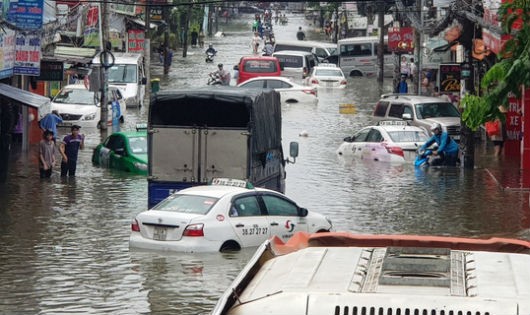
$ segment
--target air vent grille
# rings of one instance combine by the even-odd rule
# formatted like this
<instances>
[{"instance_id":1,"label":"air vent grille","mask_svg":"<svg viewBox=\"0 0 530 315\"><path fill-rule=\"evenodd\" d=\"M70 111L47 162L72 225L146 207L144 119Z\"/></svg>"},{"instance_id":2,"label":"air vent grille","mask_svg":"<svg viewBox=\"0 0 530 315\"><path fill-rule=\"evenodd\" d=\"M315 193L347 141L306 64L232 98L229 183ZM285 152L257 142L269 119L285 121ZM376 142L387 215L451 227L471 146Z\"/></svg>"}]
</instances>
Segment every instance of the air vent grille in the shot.
<instances>
[{"instance_id":1,"label":"air vent grille","mask_svg":"<svg viewBox=\"0 0 530 315\"><path fill-rule=\"evenodd\" d=\"M407 308L395 308L373 307L367 307L365 306L361 307L353 306L354 307L336 305L335 308L334 315L491 315L490 312L486 312L463 310L445 310L429 309Z\"/></svg>"}]
</instances>

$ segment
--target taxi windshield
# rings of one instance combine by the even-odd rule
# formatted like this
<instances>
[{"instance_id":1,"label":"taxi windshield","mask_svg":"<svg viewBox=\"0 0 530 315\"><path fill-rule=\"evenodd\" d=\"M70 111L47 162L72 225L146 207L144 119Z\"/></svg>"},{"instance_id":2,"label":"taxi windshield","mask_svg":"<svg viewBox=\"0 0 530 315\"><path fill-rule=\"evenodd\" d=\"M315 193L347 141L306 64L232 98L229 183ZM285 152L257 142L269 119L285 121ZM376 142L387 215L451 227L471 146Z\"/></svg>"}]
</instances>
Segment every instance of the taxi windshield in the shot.
<instances>
[{"instance_id":1,"label":"taxi windshield","mask_svg":"<svg viewBox=\"0 0 530 315\"><path fill-rule=\"evenodd\" d=\"M53 100L53 102L58 103L65 104L88 105L96 105L96 101L94 96L94 92L90 91L87 89L80 89L82 88L77 89L63 89Z\"/></svg>"},{"instance_id":2,"label":"taxi windshield","mask_svg":"<svg viewBox=\"0 0 530 315\"><path fill-rule=\"evenodd\" d=\"M208 213L210 209L214 206L218 199L218 198L209 197L205 196L189 195L181 194L177 194L169 197L162 201L150 210L167 211L185 213L195 214L199 214L203 215Z\"/></svg>"}]
</instances>

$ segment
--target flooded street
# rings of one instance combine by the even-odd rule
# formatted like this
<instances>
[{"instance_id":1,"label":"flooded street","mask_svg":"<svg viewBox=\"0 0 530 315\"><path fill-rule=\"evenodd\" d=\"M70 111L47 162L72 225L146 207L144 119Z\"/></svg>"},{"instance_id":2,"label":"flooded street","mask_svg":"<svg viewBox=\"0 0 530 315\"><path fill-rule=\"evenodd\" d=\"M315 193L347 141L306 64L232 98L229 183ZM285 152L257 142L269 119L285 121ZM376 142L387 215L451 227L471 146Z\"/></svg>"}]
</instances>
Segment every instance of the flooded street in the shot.
<instances>
[{"instance_id":1,"label":"flooded street","mask_svg":"<svg viewBox=\"0 0 530 315\"><path fill-rule=\"evenodd\" d=\"M39 179L35 147L29 154L13 151L7 183L0 186L0 314L207 314L225 289L246 263L255 249L246 249L237 253L191 254L129 251L128 244L131 219L147 207L147 182L145 177L94 167L91 162L92 149L103 139L98 130L80 130L87 135L85 149L80 152L76 179L60 179L57 167L50 181ZM282 109L284 151L288 152L289 141L299 141L300 153L295 163L287 166L286 194L308 209L325 214L332 220L336 230L369 233L427 234L480 237L498 236L530 239L529 191L511 189L502 189L490 173L504 161L495 161L491 148L482 144L477 149L476 169L471 171L457 169L417 171L412 165L394 166L373 162L340 160L335 153L343 138L369 123L374 104L382 92L390 92L390 78L384 91L379 90L375 79L349 78L347 90L319 90L319 105L293 104ZM225 26L226 38L210 38L218 52L213 64L205 64L203 49L191 49L185 59L180 49L176 52L170 74L163 77L161 65L153 58L152 76L161 78L161 89L183 88L206 85L208 72L214 71L220 61L230 70L241 56L250 54L250 23ZM303 25L309 40L316 36L301 16L289 16L289 25L275 27L276 39L294 39L298 25ZM133 129L137 122L147 122L147 108L129 109L123 129ZM340 103L356 103L356 115L339 114ZM300 137L301 132L307 132L308 137Z\"/></svg>"}]
</instances>

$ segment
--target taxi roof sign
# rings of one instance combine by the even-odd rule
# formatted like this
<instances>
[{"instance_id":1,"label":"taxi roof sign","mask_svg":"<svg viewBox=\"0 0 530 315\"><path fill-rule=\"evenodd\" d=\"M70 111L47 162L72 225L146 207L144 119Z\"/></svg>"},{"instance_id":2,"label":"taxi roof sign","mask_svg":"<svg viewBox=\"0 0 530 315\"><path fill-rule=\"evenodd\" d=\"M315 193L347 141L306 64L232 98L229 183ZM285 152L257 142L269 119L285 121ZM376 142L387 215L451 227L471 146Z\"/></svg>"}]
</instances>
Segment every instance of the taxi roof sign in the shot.
<instances>
[{"instance_id":1,"label":"taxi roof sign","mask_svg":"<svg viewBox=\"0 0 530 315\"><path fill-rule=\"evenodd\" d=\"M252 189L254 188L252 184L249 182L244 180L227 178L213 178L210 183L210 185L217 185L228 186Z\"/></svg>"},{"instance_id":2,"label":"taxi roof sign","mask_svg":"<svg viewBox=\"0 0 530 315\"><path fill-rule=\"evenodd\" d=\"M386 121L379 121L378 125L381 126L408 126L408 122L403 120L388 120Z\"/></svg>"}]
</instances>

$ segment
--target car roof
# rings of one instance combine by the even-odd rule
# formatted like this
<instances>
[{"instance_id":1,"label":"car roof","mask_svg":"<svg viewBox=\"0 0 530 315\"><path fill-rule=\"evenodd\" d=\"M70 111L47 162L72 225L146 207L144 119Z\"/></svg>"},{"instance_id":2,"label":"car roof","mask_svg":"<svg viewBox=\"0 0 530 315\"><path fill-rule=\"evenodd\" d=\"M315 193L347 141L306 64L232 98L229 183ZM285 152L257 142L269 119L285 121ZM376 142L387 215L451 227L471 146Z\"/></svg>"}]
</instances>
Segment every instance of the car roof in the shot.
<instances>
[{"instance_id":1,"label":"car roof","mask_svg":"<svg viewBox=\"0 0 530 315\"><path fill-rule=\"evenodd\" d=\"M64 86L63 89L85 89L85 90L87 89L85 85L83 84L71 84Z\"/></svg>"},{"instance_id":2,"label":"car roof","mask_svg":"<svg viewBox=\"0 0 530 315\"><path fill-rule=\"evenodd\" d=\"M419 95L405 94L382 94L380 100L386 100L390 101L395 100L402 100L409 101L417 103L434 103L432 102L441 103L450 103L448 101L438 97L426 96Z\"/></svg>"},{"instance_id":3,"label":"car roof","mask_svg":"<svg viewBox=\"0 0 530 315\"><path fill-rule=\"evenodd\" d=\"M176 194L196 195L200 196L204 196L217 198L221 198L228 195L234 195L243 193L247 192L258 191L266 191L271 192L270 190L261 188L253 188L253 189L221 185L199 185L201 186L196 186L178 191Z\"/></svg>"},{"instance_id":4,"label":"car roof","mask_svg":"<svg viewBox=\"0 0 530 315\"><path fill-rule=\"evenodd\" d=\"M409 131L424 131L423 129L416 126L408 125L399 125L401 124L395 125L382 125L376 124L378 125L372 125L364 127L360 130L367 128L373 128L380 129L384 130L388 132L393 131L400 131L404 130ZM391 122L403 122L405 121L396 120L394 121ZM381 121L384 122L386 121Z\"/></svg>"},{"instance_id":5,"label":"car roof","mask_svg":"<svg viewBox=\"0 0 530 315\"><path fill-rule=\"evenodd\" d=\"M273 56L280 55L288 55L305 56L312 56L314 55L310 52L303 51L289 50L280 50L282 51L277 51L273 53Z\"/></svg>"},{"instance_id":6,"label":"car roof","mask_svg":"<svg viewBox=\"0 0 530 315\"><path fill-rule=\"evenodd\" d=\"M292 81L291 79L287 77L277 76L260 76L258 77L254 77L247 80L237 85L239 88L239 86L244 87L247 83L259 80L276 80L285 82L290 84L294 87L306 87L309 89L311 88Z\"/></svg>"},{"instance_id":7,"label":"car roof","mask_svg":"<svg viewBox=\"0 0 530 315\"><path fill-rule=\"evenodd\" d=\"M276 57L270 56L243 56L240 61L255 60L271 60L276 61L277 59Z\"/></svg>"}]
</instances>

